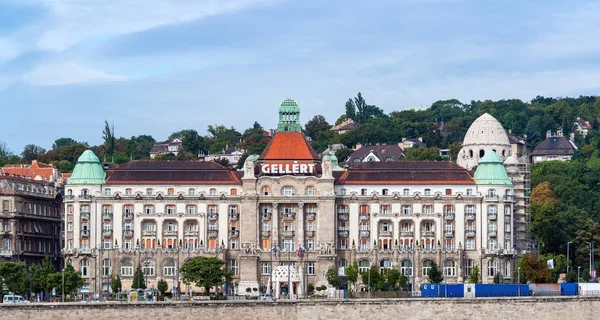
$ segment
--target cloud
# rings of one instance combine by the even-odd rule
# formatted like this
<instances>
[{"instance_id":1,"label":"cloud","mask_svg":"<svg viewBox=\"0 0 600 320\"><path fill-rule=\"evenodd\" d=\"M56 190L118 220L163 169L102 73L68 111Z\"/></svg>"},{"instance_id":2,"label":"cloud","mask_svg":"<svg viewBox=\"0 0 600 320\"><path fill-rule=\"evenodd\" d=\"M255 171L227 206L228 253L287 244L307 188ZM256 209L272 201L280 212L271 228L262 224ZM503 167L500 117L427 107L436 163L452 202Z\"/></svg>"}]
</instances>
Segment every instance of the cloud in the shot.
<instances>
[{"instance_id":1,"label":"cloud","mask_svg":"<svg viewBox=\"0 0 600 320\"><path fill-rule=\"evenodd\" d=\"M76 63L64 63L60 64L54 64L41 66L24 75L21 80L34 85L43 86L65 85L72 84L95 82L108 82L129 80L128 77L120 75L113 75L99 71L94 70Z\"/></svg>"},{"instance_id":2,"label":"cloud","mask_svg":"<svg viewBox=\"0 0 600 320\"><path fill-rule=\"evenodd\" d=\"M50 26L49 30L43 33L38 43L39 49L51 51L62 51L80 42L90 40L101 40L106 38L155 28L166 25L185 22L231 12L242 9L254 4L266 2L268 0L173 0L169 1L151 0L133 0L113 1L99 0L77 1L41 0L29 0L44 5L53 14L55 24Z\"/></svg>"},{"instance_id":3,"label":"cloud","mask_svg":"<svg viewBox=\"0 0 600 320\"><path fill-rule=\"evenodd\" d=\"M0 38L0 64L1 64L6 61L10 60L18 56L18 55L20 51L20 46L14 42L6 38Z\"/></svg>"}]
</instances>

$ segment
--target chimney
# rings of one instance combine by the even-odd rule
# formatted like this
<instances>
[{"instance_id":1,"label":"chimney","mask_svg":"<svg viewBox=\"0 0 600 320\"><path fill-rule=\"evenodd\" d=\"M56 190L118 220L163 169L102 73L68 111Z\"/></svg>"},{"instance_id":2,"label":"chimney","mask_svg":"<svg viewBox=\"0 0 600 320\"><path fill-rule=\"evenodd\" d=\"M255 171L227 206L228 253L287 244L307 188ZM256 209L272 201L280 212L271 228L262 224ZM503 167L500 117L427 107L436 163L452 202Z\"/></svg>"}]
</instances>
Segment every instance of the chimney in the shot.
<instances>
[{"instance_id":1,"label":"chimney","mask_svg":"<svg viewBox=\"0 0 600 320\"><path fill-rule=\"evenodd\" d=\"M362 144L356 144L355 148L354 149L354 150L358 150L358 149L362 148Z\"/></svg>"},{"instance_id":2,"label":"chimney","mask_svg":"<svg viewBox=\"0 0 600 320\"><path fill-rule=\"evenodd\" d=\"M512 134L512 129L508 129L508 134Z\"/></svg>"},{"instance_id":3,"label":"chimney","mask_svg":"<svg viewBox=\"0 0 600 320\"><path fill-rule=\"evenodd\" d=\"M570 140L573 141L575 140L575 136L574 132L571 132L570 135Z\"/></svg>"},{"instance_id":4,"label":"chimney","mask_svg":"<svg viewBox=\"0 0 600 320\"><path fill-rule=\"evenodd\" d=\"M418 137L418 140L421 142L423 142L422 137Z\"/></svg>"},{"instance_id":5,"label":"chimney","mask_svg":"<svg viewBox=\"0 0 600 320\"><path fill-rule=\"evenodd\" d=\"M37 160L32 160L32 164L36 164L37 162Z\"/></svg>"},{"instance_id":6,"label":"chimney","mask_svg":"<svg viewBox=\"0 0 600 320\"><path fill-rule=\"evenodd\" d=\"M546 133L546 138L548 138L552 136L551 130L548 130Z\"/></svg>"}]
</instances>

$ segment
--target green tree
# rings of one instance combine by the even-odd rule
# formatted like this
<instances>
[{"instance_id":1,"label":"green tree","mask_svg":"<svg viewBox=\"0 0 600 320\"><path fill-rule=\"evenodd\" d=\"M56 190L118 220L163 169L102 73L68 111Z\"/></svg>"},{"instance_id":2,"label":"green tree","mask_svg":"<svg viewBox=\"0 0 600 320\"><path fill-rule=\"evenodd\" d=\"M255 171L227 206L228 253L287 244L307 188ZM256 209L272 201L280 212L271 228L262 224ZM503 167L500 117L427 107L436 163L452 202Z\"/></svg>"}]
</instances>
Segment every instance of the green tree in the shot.
<instances>
[{"instance_id":1,"label":"green tree","mask_svg":"<svg viewBox=\"0 0 600 320\"><path fill-rule=\"evenodd\" d=\"M103 135L104 145L105 155L111 158L115 150L115 142L114 129L114 125L110 126L107 120L105 120L105 127L103 131Z\"/></svg>"},{"instance_id":2,"label":"green tree","mask_svg":"<svg viewBox=\"0 0 600 320\"><path fill-rule=\"evenodd\" d=\"M331 125L327 121L324 116L320 115L316 115L305 124L304 134L314 139L314 140L318 140L323 131L330 132Z\"/></svg>"},{"instance_id":3,"label":"green tree","mask_svg":"<svg viewBox=\"0 0 600 320\"><path fill-rule=\"evenodd\" d=\"M116 277L113 276L111 282L111 288L114 295L122 290L122 285L121 280L119 274L118 276L118 273Z\"/></svg>"},{"instance_id":4,"label":"green tree","mask_svg":"<svg viewBox=\"0 0 600 320\"><path fill-rule=\"evenodd\" d=\"M30 163L33 161L31 160L36 160L39 156L46 152L47 151L43 148L39 146L33 144L29 144L24 147L24 148L21 154L21 161L24 163Z\"/></svg>"},{"instance_id":5,"label":"green tree","mask_svg":"<svg viewBox=\"0 0 600 320\"><path fill-rule=\"evenodd\" d=\"M209 292L211 287L217 287L231 280L232 275L229 271L225 269L225 262L215 257L197 257L185 263L181 266L180 271L183 277L183 282L187 285L194 283L196 286L205 288L205 292Z\"/></svg>"},{"instance_id":6,"label":"green tree","mask_svg":"<svg viewBox=\"0 0 600 320\"><path fill-rule=\"evenodd\" d=\"M376 291L381 290L381 286L379 284L385 282L381 280L383 279L383 278L379 272L378 268L372 267L366 271L361 273L361 282L366 285L369 286L369 282L370 284L370 290L372 291Z\"/></svg>"},{"instance_id":7,"label":"green tree","mask_svg":"<svg viewBox=\"0 0 600 320\"><path fill-rule=\"evenodd\" d=\"M521 256L518 262L518 267L520 267L520 272L525 282L538 283L548 283L552 282L552 270L548 269L546 264L539 261L537 255L530 253Z\"/></svg>"},{"instance_id":8,"label":"green tree","mask_svg":"<svg viewBox=\"0 0 600 320\"><path fill-rule=\"evenodd\" d=\"M404 151L404 156L405 154L404 160L411 161L439 161L443 159L439 154L439 149L435 147L428 147L426 148L409 148Z\"/></svg>"},{"instance_id":9,"label":"green tree","mask_svg":"<svg viewBox=\"0 0 600 320\"><path fill-rule=\"evenodd\" d=\"M476 264L469 275L468 279L468 283L475 284L477 284L481 282L480 279L480 271L478 266Z\"/></svg>"},{"instance_id":10,"label":"green tree","mask_svg":"<svg viewBox=\"0 0 600 320\"><path fill-rule=\"evenodd\" d=\"M70 263L65 267L64 276L64 288L65 294L73 295L77 293L80 289L83 286L84 282L81 276L80 272L76 271ZM57 271L56 275L62 277L62 273Z\"/></svg>"},{"instance_id":11,"label":"green tree","mask_svg":"<svg viewBox=\"0 0 600 320\"><path fill-rule=\"evenodd\" d=\"M20 162L20 158L12 153L8 148L4 142L0 141L0 167L5 165L6 164L16 164Z\"/></svg>"},{"instance_id":12,"label":"green tree","mask_svg":"<svg viewBox=\"0 0 600 320\"><path fill-rule=\"evenodd\" d=\"M213 161L225 167L229 167L230 165L229 160L226 158L217 158Z\"/></svg>"},{"instance_id":13,"label":"green tree","mask_svg":"<svg viewBox=\"0 0 600 320\"><path fill-rule=\"evenodd\" d=\"M428 277L430 283L440 283L442 282L444 278L440 269L436 262L432 262L431 269L429 270Z\"/></svg>"},{"instance_id":14,"label":"green tree","mask_svg":"<svg viewBox=\"0 0 600 320\"><path fill-rule=\"evenodd\" d=\"M144 275L140 267L140 265L138 265L134 274L133 278L132 289L146 289L146 287Z\"/></svg>"},{"instance_id":15,"label":"green tree","mask_svg":"<svg viewBox=\"0 0 600 320\"><path fill-rule=\"evenodd\" d=\"M0 295L4 296L5 295L10 292L21 295L25 295L29 290L29 281L26 267L24 262L19 263L11 262L0 263Z\"/></svg>"},{"instance_id":16,"label":"green tree","mask_svg":"<svg viewBox=\"0 0 600 320\"><path fill-rule=\"evenodd\" d=\"M341 280L338 274L338 270L335 266L331 266L327 269L326 274L326 278L329 284L333 287L338 288L341 283Z\"/></svg>"},{"instance_id":17,"label":"green tree","mask_svg":"<svg viewBox=\"0 0 600 320\"><path fill-rule=\"evenodd\" d=\"M55 141L52 146L52 149L56 149L67 146L77 143L78 142L71 138L60 138L56 140Z\"/></svg>"},{"instance_id":18,"label":"green tree","mask_svg":"<svg viewBox=\"0 0 600 320\"><path fill-rule=\"evenodd\" d=\"M356 283L358 280L359 270L357 261L355 260L352 264L348 265L345 269L345 273L347 281L352 284L353 291L354 290L356 290Z\"/></svg>"},{"instance_id":19,"label":"green tree","mask_svg":"<svg viewBox=\"0 0 600 320\"><path fill-rule=\"evenodd\" d=\"M347 148L344 148L337 150L335 154L338 159L338 162L346 162L352 154L354 151L351 149Z\"/></svg>"},{"instance_id":20,"label":"green tree","mask_svg":"<svg viewBox=\"0 0 600 320\"><path fill-rule=\"evenodd\" d=\"M157 284L157 289L160 293L159 298L161 299L159 300L164 300L164 297L166 293L168 290L168 286L167 282L163 279L160 279Z\"/></svg>"},{"instance_id":21,"label":"green tree","mask_svg":"<svg viewBox=\"0 0 600 320\"><path fill-rule=\"evenodd\" d=\"M49 297L49 292L58 285L55 278L50 275L56 273L56 269L49 257L46 257L41 264L34 264L30 266L30 272L32 283L32 289L34 293L46 292L45 296Z\"/></svg>"}]
</instances>

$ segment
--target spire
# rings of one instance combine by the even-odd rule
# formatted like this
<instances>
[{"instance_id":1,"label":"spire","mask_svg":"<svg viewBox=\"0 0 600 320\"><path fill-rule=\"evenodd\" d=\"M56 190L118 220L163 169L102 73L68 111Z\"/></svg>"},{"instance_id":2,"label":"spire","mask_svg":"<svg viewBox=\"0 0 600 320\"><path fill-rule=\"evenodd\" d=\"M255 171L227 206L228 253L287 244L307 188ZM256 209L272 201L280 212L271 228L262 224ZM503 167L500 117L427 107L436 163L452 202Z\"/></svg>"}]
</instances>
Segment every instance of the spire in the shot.
<instances>
[{"instance_id":1,"label":"spire","mask_svg":"<svg viewBox=\"0 0 600 320\"><path fill-rule=\"evenodd\" d=\"M300 110L297 104L293 99L287 98L280 104L279 111L279 115L278 132L301 132L300 115Z\"/></svg>"}]
</instances>

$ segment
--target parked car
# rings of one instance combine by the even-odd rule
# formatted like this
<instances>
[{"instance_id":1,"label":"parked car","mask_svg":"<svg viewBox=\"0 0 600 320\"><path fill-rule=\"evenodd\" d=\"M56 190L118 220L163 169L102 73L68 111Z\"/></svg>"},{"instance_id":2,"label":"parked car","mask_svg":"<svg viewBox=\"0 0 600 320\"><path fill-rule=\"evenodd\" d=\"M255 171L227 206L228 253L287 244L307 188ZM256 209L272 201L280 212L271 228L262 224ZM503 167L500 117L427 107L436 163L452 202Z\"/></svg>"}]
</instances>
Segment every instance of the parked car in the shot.
<instances>
[{"instance_id":1,"label":"parked car","mask_svg":"<svg viewBox=\"0 0 600 320\"><path fill-rule=\"evenodd\" d=\"M29 303L29 301L19 295L8 294L3 296L3 303Z\"/></svg>"},{"instance_id":2,"label":"parked car","mask_svg":"<svg viewBox=\"0 0 600 320\"><path fill-rule=\"evenodd\" d=\"M270 294L264 294L266 295L261 295L259 298L259 300L270 301L274 301L274 299L272 295Z\"/></svg>"}]
</instances>

